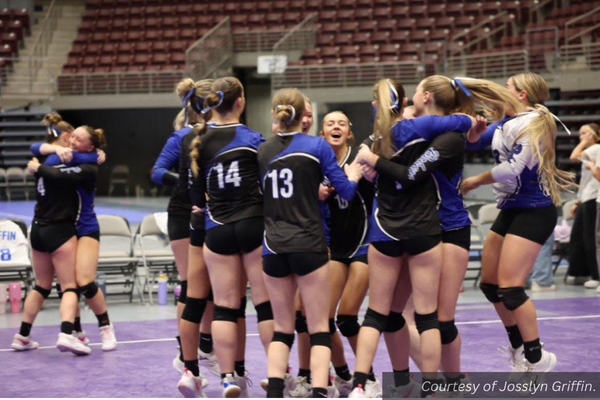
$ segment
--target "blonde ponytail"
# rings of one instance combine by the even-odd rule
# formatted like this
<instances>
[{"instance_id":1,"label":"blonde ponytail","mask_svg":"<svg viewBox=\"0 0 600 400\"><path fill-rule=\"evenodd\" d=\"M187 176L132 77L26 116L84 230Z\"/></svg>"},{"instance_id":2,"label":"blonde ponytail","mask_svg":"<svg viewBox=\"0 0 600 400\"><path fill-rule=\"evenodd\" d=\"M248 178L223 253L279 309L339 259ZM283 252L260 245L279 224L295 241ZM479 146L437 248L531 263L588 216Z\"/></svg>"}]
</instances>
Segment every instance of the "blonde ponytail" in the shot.
<instances>
[{"instance_id":1,"label":"blonde ponytail","mask_svg":"<svg viewBox=\"0 0 600 400\"><path fill-rule=\"evenodd\" d=\"M393 143L391 129L395 119L402 114L402 106L405 95L404 87L396 81L391 79L382 79L377 82L374 88L374 99L377 105L377 111L375 116L373 141L371 149L374 153L389 159L395 153L395 147ZM393 92L396 97L396 104L392 104L391 92L393 87Z\"/></svg>"}]
</instances>

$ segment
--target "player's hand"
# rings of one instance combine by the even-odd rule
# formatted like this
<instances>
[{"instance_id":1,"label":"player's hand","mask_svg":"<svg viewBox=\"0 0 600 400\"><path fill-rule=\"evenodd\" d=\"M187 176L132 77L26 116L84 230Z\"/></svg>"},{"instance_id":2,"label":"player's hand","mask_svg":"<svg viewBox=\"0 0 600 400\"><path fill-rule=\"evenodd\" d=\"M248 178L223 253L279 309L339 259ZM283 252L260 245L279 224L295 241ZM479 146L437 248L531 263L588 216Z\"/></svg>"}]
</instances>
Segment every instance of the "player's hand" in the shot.
<instances>
[{"instance_id":1,"label":"player's hand","mask_svg":"<svg viewBox=\"0 0 600 400\"><path fill-rule=\"evenodd\" d=\"M327 200L334 191L333 187L320 184L319 191L319 201L323 201Z\"/></svg>"},{"instance_id":2,"label":"player's hand","mask_svg":"<svg viewBox=\"0 0 600 400\"><path fill-rule=\"evenodd\" d=\"M344 171L348 177L348 179L357 182L363 177L361 166L356 158L351 164L346 164L344 167Z\"/></svg>"},{"instance_id":3,"label":"player's hand","mask_svg":"<svg viewBox=\"0 0 600 400\"><path fill-rule=\"evenodd\" d=\"M33 174L37 172L41 164L40 164L38 159L34 157L35 158L32 158L27 165L27 168L26 168L29 173Z\"/></svg>"},{"instance_id":4,"label":"player's hand","mask_svg":"<svg viewBox=\"0 0 600 400\"><path fill-rule=\"evenodd\" d=\"M363 177L368 181L370 182L374 182L378 174L376 170L372 167L368 165L362 165L361 168L363 173Z\"/></svg>"},{"instance_id":5,"label":"player's hand","mask_svg":"<svg viewBox=\"0 0 600 400\"><path fill-rule=\"evenodd\" d=\"M368 146L364 144L361 144L355 160L356 161L363 165L367 164L373 167L376 163L379 157L378 155L374 154Z\"/></svg>"},{"instance_id":6,"label":"player's hand","mask_svg":"<svg viewBox=\"0 0 600 400\"><path fill-rule=\"evenodd\" d=\"M71 162L73 157L72 153L72 149L71 149L67 147L58 147L56 151L57 156L59 157L62 163L67 163Z\"/></svg>"},{"instance_id":7,"label":"player's hand","mask_svg":"<svg viewBox=\"0 0 600 400\"><path fill-rule=\"evenodd\" d=\"M460 190L461 194L465 195L467 193L481 186L481 184L478 176L473 176L475 177L470 177L463 180L460 186Z\"/></svg>"},{"instance_id":8,"label":"player's hand","mask_svg":"<svg viewBox=\"0 0 600 400\"><path fill-rule=\"evenodd\" d=\"M106 154L103 150L99 149L97 151L98 156L97 159L98 166L99 165L103 164L106 160Z\"/></svg>"}]
</instances>

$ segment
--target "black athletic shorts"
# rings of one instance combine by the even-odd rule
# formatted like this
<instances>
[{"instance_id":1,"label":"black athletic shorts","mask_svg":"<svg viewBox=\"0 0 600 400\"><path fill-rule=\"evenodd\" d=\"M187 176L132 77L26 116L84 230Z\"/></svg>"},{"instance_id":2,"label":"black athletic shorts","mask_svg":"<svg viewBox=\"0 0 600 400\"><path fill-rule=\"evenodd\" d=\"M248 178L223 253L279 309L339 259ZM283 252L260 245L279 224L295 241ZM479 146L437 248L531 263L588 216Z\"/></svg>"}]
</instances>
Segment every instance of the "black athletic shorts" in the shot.
<instances>
[{"instance_id":1,"label":"black athletic shorts","mask_svg":"<svg viewBox=\"0 0 600 400\"><path fill-rule=\"evenodd\" d=\"M468 251L470 250L471 238L471 226L466 226L461 228L444 231L442 233L442 242L445 243L452 244L465 249Z\"/></svg>"},{"instance_id":2,"label":"black athletic shorts","mask_svg":"<svg viewBox=\"0 0 600 400\"><path fill-rule=\"evenodd\" d=\"M436 246L441 242L442 235L432 235L423 237L398 241L392 241L376 242L370 243L380 252L389 257L398 257L403 255L406 253L411 256L415 256L430 250Z\"/></svg>"},{"instance_id":3,"label":"black athletic shorts","mask_svg":"<svg viewBox=\"0 0 600 400\"><path fill-rule=\"evenodd\" d=\"M349 258L333 258L330 260L339 262L349 267L352 263L359 262L366 264L368 264L368 258L367 254L362 254L364 255L360 255Z\"/></svg>"},{"instance_id":4,"label":"black athletic shorts","mask_svg":"<svg viewBox=\"0 0 600 400\"><path fill-rule=\"evenodd\" d=\"M63 222L48 224L41 224L34 220L32 224L30 236L31 245L34 250L46 253L53 253L73 237L76 236L76 232L74 223L68 222Z\"/></svg>"},{"instance_id":5,"label":"black athletic shorts","mask_svg":"<svg viewBox=\"0 0 600 400\"><path fill-rule=\"evenodd\" d=\"M170 215L168 217L168 224L167 222L169 240L174 241L189 238L190 236L190 216Z\"/></svg>"},{"instance_id":6,"label":"black athletic shorts","mask_svg":"<svg viewBox=\"0 0 600 400\"><path fill-rule=\"evenodd\" d=\"M208 248L215 253L223 255L228 255L242 253L249 253L261 246L264 234L264 221L262 216L258 217L253 217L218 226L208 230L205 237L205 243Z\"/></svg>"},{"instance_id":7,"label":"black athletic shorts","mask_svg":"<svg viewBox=\"0 0 600 400\"><path fill-rule=\"evenodd\" d=\"M550 204L550 206L538 208L518 208L501 210L497 218L490 229L501 236L505 236L510 234L530 240L543 245L551 235L557 223L558 214L556 206Z\"/></svg>"},{"instance_id":8,"label":"black athletic shorts","mask_svg":"<svg viewBox=\"0 0 600 400\"><path fill-rule=\"evenodd\" d=\"M304 276L324 266L330 261L327 253L314 252L297 252L295 253L286 253L269 255L263 256L263 271L269 276L277 278L282 278L294 273L299 276Z\"/></svg>"},{"instance_id":9,"label":"black athletic shorts","mask_svg":"<svg viewBox=\"0 0 600 400\"><path fill-rule=\"evenodd\" d=\"M100 232L98 231L93 232L88 234L77 234L77 238L80 239L83 237L88 237L94 239L99 242L100 240Z\"/></svg>"},{"instance_id":10,"label":"black athletic shorts","mask_svg":"<svg viewBox=\"0 0 600 400\"><path fill-rule=\"evenodd\" d=\"M197 247L203 247L205 240L205 224L204 220L206 215L202 212L200 213L191 213L191 216L189 226L190 245Z\"/></svg>"}]
</instances>

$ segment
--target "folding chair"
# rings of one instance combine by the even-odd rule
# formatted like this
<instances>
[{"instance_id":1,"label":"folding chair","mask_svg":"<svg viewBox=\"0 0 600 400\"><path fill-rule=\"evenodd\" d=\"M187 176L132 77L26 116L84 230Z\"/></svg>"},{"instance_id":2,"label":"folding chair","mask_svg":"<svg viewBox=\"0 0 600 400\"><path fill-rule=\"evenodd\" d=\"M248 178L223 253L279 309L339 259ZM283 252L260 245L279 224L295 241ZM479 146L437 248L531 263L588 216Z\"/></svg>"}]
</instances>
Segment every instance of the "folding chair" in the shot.
<instances>
[{"instance_id":1,"label":"folding chair","mask_svg":"<svg viewBox=\"0 0 600 400\"><path fill-rule=\"evenodd\" d=\"M30 258L30 247L25 222L21 220L5 219L0 219L0 230L2 233L0 236L0 282L22 282L24 290L23 297L23 302L26 297L28 292L32 288L33 276L33 270Z\"/></svg>"}]
</instances>

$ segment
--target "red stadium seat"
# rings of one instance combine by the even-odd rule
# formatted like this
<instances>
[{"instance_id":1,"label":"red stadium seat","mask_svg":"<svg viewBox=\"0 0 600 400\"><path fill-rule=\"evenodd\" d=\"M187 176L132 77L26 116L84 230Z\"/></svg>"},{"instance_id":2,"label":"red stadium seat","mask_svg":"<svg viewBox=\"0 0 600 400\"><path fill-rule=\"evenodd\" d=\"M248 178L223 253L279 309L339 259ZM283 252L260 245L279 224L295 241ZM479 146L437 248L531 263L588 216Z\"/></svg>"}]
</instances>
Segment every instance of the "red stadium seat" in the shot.
<instances>
[{"instance_id":1,"label":"red stadium seat","mask_svg":"<svg viewBox=\"0 0 600 400\"><path fill-rule=\"evenodd\" d=\"M380 31L375 31L371 36L371 43L376 44L384 44L389 43L390 37L390 32Z\"/></svg>"},{"instance_id":2,"label":"red stadium seat","mask_svg":"<svg viewBox=\"0 0 600 400\"><path fill-rule=\"evenodd\" d=\"M359 21L364 20L372 20L373 18L373 10L370 8L367 8L363 9L357 9L355 12L355 20Z\"/></svg>"},{"instance_id":3,"label":"red stadium seat","mask_svg":"<svg viewBox=\"0 0 600 400\"><path fill-rule=\"evenodd\" d=\"M400 45L398 44L385 44L387 45L383 45L379 46L378 53L380 57L387 56L395 56L399 54Z\"/></svg>"}]
</instances>

